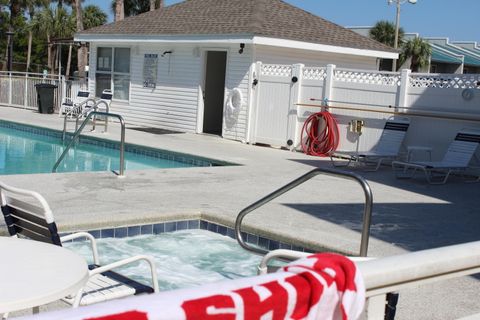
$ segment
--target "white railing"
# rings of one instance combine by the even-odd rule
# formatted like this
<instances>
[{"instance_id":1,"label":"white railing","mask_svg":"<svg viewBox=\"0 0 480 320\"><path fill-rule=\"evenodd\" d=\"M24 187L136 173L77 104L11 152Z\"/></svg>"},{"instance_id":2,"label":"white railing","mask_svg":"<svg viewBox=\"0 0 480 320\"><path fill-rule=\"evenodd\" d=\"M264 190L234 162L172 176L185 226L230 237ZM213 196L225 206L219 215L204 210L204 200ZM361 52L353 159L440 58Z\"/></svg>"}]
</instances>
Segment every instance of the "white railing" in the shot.
<instances>
[{"instance_id":1,"label":"white railing","mask_svg":"<svg viewBox=\"0 0 480 320\"><path fill-rule=\"evenodd\" d=\"M369 300L367 312L367 317L369 320L384 319L383 315L385 311L385 298L387 293L400 291L404 289L410 289L415 288L421 285L474 274L480 272L480 241L455 245L409 253L367 261L359 262L358 265L364 278L367 291L366 295ZM454 295L456 292L446 291L446 295ZM458 294L465 294L463 291Z\"/></svg>"},{"instance_id":2,"label":"white railing","mask_svg":"<svg viewBox=\"0 0 480 320\"><path fill-rule=\"evenodd\" d=\"M76 80L66 81L64 76L52 75L47 75L35 73L13 72L0 72L0 106L11 106L34 110L38 110L37 93L35 85L43 83L56 85L58 87L54 91L54 107L57 112L60 105L66 98L71 98L75 97L80 89L84 89L88 87L86 82Z\"/></svg>"},{"instance_id":3,"label":"white railing","mask_svg":"<svg viewBox=\"0 0 480 320\"><path fill-rule=\"evenodd\" d=\"M365 311L367 320L384 320L386 295L392 292L401 292L405 289L414 289L422 285L475 274L480 272L480 241L425 250L376 259L359 257L352 258L356 263L364 279L368 303ZM310 253L281 249L269 252L262 260L258 268L260 274L266 274L268 262L273 259L280 258L291 260L299 259L310 255ZM448 295L455 295L453 291L446 291ZM464 294L462 291L457 294Z\"/></svg>"}]
</instances>

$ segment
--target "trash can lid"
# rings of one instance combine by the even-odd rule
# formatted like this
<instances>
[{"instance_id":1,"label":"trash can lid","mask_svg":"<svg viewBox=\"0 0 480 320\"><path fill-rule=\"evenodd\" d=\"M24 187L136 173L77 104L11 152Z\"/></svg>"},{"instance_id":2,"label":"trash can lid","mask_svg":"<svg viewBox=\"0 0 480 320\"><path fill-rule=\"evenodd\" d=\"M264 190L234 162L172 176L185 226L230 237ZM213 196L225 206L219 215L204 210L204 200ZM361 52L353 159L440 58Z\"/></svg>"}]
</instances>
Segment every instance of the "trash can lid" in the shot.
<instances>
[{"instance_id":1,"label":"trash can lid","mask_svg":"<svg viewBox=\"0 0 480 320\"><path fill-rule=\"evenodd\" d=\"M38 83L40 84L36 84L35 87L38 88L57 88L57 85L50 84L46 83Z\"/></svg>"}]
</instances>

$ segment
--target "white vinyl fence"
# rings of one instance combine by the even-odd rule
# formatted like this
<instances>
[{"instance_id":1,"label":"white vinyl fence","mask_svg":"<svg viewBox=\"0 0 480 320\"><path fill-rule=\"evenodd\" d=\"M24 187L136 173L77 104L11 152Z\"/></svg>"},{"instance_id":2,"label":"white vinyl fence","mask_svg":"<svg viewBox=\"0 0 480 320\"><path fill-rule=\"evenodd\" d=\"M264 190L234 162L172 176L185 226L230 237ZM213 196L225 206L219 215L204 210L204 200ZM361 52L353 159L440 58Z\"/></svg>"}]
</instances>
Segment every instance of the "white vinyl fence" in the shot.
<instances>
[{"instance_id":1,"label":"white vinyl fence","mask_svg":"<svg viewBox=\"0 0 480 320\"><path fill-rule=\"evenodd\" d=\"M252 97L252 117L250 142L270 144L287 147L291 142L296 149L301 143L300 133L303 123L310 114L324 110L321 106L329 106L328 111L335 115L339 125L340 135L339 150L370 150L378 140L386 120L396 113L411 118L411 124L404 145L419 145L433 147L433 158L441 157L459 130L466 127L480 128L480 74L419 74L404 70L400 72L366 71L337 68L333 64L323 68L305 66L301 64L291 65L269 65L258 63L255 70L258 82L255 92ZM363 120L365 125L361 135L349 131L349 122L356 119Z\"/></svg>"},{"instance_id":2,"label":"white vinyl fence","mask_svg":"<svg viewBox=\"0 0 480 320\"><path fill-rule=\"evenodd\" d=\"M76 96L79 89L83 88L87 88L86 82L78 81L68 81L62 76L58 77L53 75L46 76L42 74L11 72L0 72L0 106L11 106L33 110L38 110L37 92L35 85L43 83L56 85L57 87L54 91L54 101L55 111L58 111L60 104L67 98L71 98Z\"/></svg>"}]
</instances>

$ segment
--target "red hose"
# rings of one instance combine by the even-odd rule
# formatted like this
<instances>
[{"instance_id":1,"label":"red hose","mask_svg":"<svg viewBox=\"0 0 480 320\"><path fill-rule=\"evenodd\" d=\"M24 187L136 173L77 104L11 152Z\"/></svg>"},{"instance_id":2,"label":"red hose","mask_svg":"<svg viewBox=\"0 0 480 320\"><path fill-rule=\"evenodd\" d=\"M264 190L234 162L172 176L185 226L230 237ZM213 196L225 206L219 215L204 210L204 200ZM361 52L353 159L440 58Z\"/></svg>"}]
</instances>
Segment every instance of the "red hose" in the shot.
<instances>
[{"instance_id":1,"label":"red hose","mask_svg":"<svg viewBox=\"0 0 480 320\"><path fill-rule=\"evenodd\" d=\"M323 157L328 156L335 151L338 146L339 138L338 126L336 120L329 112L325 111L326 112L319 112L311 115L305 122L302 129L302 148L305 154ZM319 124L322 119L324 123L324 128L320 133L319 128Z\"/></svg>"}]
</instances>

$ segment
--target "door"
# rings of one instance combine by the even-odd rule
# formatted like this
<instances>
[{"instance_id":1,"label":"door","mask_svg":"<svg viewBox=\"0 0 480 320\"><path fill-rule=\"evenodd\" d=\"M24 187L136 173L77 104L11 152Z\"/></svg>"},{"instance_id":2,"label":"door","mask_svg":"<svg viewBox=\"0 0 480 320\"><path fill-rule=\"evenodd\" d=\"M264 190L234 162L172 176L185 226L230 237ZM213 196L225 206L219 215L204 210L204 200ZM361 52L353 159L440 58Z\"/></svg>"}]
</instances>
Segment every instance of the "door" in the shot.
<instances>
[{"instance_id":1,"label":"door","mask_svg":"<svg viewBox=\"0 0 480 320\"><path fill-rule=\"evenodd\" d=\"M223 51L208 51L206 57L206 67L204 102L203 132L218 135L222 135L223 108L224 102L226 65L227 53Z\"/></svg>"},{"instance_id":2,"label":"door","mask_svg":"<svg viewBox=\"0 0 480 320\"><path fill-rule=\"evenodd\" d=\"M291 72L282 74L273 72L272 75L265 70L260 74L257 89L257 96L256 113L254 137L253 142L267 144L277 146L288 146L287 140L291 139L293 140L295 129L296 111L294 106L291 101L292 84L291 79Z\"/></svg>"}]
</instances>

